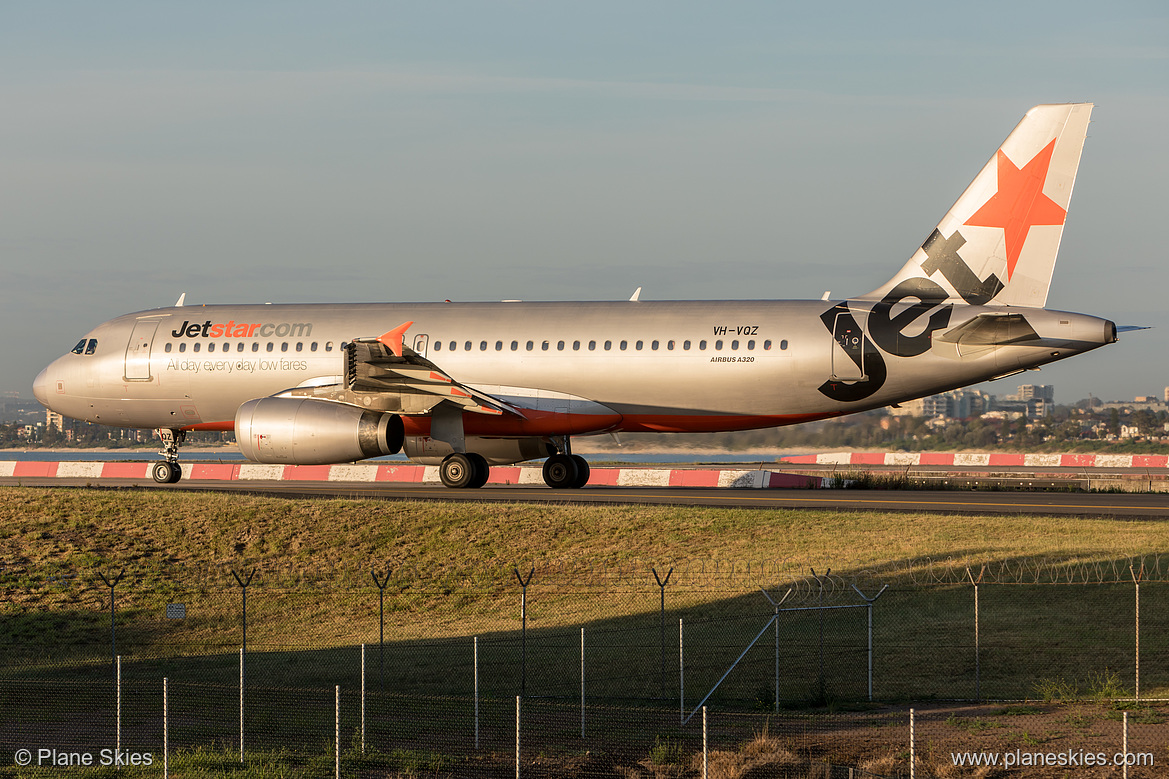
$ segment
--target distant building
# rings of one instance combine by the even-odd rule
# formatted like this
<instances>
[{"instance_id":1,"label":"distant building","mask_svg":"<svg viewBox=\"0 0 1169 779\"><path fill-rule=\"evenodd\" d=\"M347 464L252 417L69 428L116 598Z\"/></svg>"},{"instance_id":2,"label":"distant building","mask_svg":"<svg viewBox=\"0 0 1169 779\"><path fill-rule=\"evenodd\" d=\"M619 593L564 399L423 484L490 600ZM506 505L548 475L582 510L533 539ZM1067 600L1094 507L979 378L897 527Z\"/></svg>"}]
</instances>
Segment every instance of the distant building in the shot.
<instances>
[{"instance_id":1,"label":"distant building","mask_svg":"<svg viewBox=\"0 0 1169 779\"><path fill-rule=\"evenodd\" d=\"M1018 386L1018 390L1017 399L1024 401L1028 401L1033 399L1037 399L1045 401L1050 404L1054 404L1054 385L1037 385L1032 384Z\"/></svg>"}]
</instances>

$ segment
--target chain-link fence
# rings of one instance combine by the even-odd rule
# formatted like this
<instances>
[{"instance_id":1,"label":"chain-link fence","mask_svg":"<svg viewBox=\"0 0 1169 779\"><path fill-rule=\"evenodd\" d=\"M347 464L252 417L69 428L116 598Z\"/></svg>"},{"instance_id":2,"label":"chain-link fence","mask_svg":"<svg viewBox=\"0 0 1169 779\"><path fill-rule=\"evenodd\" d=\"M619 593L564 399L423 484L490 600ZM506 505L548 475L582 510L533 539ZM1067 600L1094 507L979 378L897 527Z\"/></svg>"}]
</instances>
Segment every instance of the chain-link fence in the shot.
<instances>
[{"instance_id":1,"label":"chain-link fence","mask_svg":"<svg viewBox=\"0 0 1169 779\"><path fill-rule=\"evenodd\" d=\"M977 773L970 761L1000 760L1020 769L1051 759L1070 769L1153 776L1169 738L1162 701L1169 698L1169 561L1153 557L1102 561L1010 560L986 566L920 559L866 572L798 571L792 563L510 567L428 578L416 571L268 569L57 571L4 570L4 660L0 667L0 749L17 759L25 748L34 766L138 759L138 770L187 777L243 770L284 775L516 775L671 775L774 776L832 775L827 764L879 776Z\"/></svg>"}]
</instances>

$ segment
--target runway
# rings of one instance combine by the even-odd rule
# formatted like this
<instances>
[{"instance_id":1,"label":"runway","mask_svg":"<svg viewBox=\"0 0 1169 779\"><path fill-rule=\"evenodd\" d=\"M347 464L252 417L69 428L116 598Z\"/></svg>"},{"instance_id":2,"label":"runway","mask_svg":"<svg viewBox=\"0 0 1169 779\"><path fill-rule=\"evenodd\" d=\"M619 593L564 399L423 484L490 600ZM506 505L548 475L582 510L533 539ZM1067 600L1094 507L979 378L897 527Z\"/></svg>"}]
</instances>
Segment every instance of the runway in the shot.
<instances>
[{"instance_id":1,"label":"runway","mask_svg":"<svg viewBox=\"0 0 1169 779\"><path fill-rule=\"evenodd\" d=\"M452 490L426 484L384 483L341 483L333 481L207 481L162 485L144 479L103 479L100 484L89 478L0 478L0 485L61 488L94 487L105 489L168 490L203 492L229 492L286 497L323 497L434 501L575 504L666 505L767 509L829 509L844 512L887 511L941 514L1021 514L1161 520L1169 518L1169 494L995 491L799 490L746 490L675 487L671 488L589 487L579 490L552 490L542 486L514 486L490 485L478 490Z\"/></svg>"}]
</instances>

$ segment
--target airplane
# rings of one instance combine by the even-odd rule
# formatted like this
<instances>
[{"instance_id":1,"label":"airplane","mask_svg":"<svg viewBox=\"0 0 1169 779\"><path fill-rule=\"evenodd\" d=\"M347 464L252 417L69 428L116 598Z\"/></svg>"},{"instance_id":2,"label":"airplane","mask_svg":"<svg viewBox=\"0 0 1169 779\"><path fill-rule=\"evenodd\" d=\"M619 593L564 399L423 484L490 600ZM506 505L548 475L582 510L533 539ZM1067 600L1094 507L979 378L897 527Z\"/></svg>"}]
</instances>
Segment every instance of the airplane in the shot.
<instances>
[{"instance_id":1,"label":"airplane","mask_svg":"<svg viewBox=\"0 0 1169 779\"><path fill-rule=\"evenodd\" d=\"M233 431L246 458L271 464L333 464L405 452L412 461L439 466L440 480L450 488L475 488L487 483L490 467L544 458L543 479L552 488L582 488L589 480L589 463L571 451L572 437L624 432L716 432L781 426L855 413L1012 375L1116 342L1119 328L1110 320L1044 308L1093 104L1036 105L1024 117L900 271L875 291L844 300L646 301L639 294L619 302L458 302L339 304L182 305L127 314L99 325L36 376L33 394L43 405L66 416L99 424L157 430L164 447L151 475L161 484L180 480L179 449L188 431Z\"/></svg>"}]
</instances>

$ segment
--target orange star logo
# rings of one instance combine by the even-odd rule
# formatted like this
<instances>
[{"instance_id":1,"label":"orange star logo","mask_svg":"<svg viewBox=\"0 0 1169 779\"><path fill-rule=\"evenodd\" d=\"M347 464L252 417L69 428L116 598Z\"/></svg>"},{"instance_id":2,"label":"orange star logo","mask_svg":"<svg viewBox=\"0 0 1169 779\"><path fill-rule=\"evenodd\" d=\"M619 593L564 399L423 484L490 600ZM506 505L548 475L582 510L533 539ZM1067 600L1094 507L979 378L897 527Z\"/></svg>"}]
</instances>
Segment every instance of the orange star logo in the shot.
<instances>
[{"instance_id":1,"label":"orange star logo","mask_svg":"<svg viewBox=\"0 0 1169 779\"><path fill-rule=\"evenodd\" d=\"M1055 144L1054 140L1020 169L999 149L997 155L998 192L964 223L971 226L996 227L1004 229L1007 260L1007 275L1010 280L1031 227L1035 225L1063 225L1067 211L1042 193Z\"/></svg>"}]
</instances>

